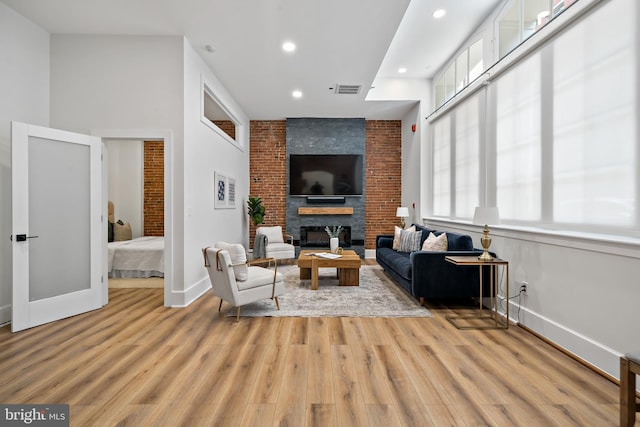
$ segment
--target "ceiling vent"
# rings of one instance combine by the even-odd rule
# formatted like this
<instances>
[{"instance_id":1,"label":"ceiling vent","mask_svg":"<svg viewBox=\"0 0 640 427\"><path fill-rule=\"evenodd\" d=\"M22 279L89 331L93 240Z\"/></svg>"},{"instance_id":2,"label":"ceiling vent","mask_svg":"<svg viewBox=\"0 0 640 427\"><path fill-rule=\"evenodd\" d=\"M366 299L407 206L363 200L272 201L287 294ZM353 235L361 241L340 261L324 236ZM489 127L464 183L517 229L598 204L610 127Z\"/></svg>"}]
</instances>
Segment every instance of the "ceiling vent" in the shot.
<instances>
[{"instance_id":1,"label":"ceiling vent","mask_svg":"<svg viewBox=\"0 0 640 427\"><path fill-rule=\"evenodd\" d=\"M358 94L362 86L363 85L353 85L337 84L335 88L335 93L338 94Z\"/></svg>"}]
</instances>

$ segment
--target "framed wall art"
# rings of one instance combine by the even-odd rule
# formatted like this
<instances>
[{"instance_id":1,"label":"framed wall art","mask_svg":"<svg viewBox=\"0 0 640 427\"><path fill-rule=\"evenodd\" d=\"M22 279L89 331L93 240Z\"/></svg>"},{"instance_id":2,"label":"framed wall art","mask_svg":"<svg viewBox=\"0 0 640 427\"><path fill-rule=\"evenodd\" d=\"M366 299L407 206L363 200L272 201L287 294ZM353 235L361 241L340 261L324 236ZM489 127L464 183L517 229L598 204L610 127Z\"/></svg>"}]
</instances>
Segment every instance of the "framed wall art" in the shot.
<instances>
[{"instance_id":1,"label":"framed wall art","mask_svg":"<svg viewBox=\"0 0 640 427\"><path fill-rule=\"evenodd\" d=\"M236 182L235 178L231 178L224 174L216 171L214 174L214 209L232 209L236 207Z\"/></svg>"}]
</instances>

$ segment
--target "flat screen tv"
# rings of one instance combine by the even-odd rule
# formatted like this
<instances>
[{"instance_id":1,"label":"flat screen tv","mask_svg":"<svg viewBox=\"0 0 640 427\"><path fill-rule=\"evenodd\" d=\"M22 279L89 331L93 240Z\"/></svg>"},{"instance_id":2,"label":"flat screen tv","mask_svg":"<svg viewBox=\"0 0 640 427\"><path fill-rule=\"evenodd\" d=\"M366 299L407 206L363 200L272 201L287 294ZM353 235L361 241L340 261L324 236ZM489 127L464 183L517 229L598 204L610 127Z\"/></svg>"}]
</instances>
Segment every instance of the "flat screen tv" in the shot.
<instances>
[{"instance_id":1,"label":"flat screen tv","mask_svg":"<svg viewBox=\"0 0 640 427\"><path fill-rule=\"evenodd\" d=\"M309 154L291 154L289 160L289 191L291 196L347 196L362 195L363 181L363 156L356 154L328 155Z\"/></svg>"}]
</instances>

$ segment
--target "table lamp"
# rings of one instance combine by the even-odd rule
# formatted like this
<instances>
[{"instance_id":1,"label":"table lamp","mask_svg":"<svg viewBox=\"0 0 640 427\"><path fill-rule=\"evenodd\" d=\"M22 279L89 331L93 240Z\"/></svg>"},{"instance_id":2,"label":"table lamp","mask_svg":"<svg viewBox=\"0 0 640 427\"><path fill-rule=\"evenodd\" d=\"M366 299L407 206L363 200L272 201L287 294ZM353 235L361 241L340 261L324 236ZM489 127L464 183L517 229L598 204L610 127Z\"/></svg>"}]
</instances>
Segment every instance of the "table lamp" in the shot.
<instances>
[{"instance_id":1,"label":"table lamp","mask_svg":"<svg viewBox=\"0 0 640 427\"><path fill-rule=\"evenodd\" d=\"M500 222L499 212L497 207L476 207L475 210L473 220L473 224L480 225L484 225L484 233L481 239L481 244L483 248L483 253L477 258L482 261L492 261L493 257L488 252L491 243L491 239L489 236L489 231L488 224L492 225L499 224Z\"/></svg>"},{"instance_id":2,"label":"table lamp","mask_svg":"<svg viewBox=\"0 0 640 427\"><path fill-rule=\"evenodd\" d=\"M403 229L405 228L405 222L404 218L409 217L409 211L408 207L398 207L396 213L396 217L400 217L400 224Z\"/></svg>"}]
</instances>

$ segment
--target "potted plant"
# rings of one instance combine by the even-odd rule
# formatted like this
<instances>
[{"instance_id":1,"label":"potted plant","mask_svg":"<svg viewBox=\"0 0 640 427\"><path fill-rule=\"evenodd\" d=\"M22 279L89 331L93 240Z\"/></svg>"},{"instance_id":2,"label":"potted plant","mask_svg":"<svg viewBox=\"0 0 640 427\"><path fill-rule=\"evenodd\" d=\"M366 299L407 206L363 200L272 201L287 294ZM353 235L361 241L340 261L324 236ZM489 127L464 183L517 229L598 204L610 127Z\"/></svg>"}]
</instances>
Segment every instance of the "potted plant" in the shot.
<instances>
[{"instance_id":1,"label":"potted plant","mask_svg":"<svg viewBox=\"0 0 640 427\"><path fill-rule=\"evenodd\" d=\"M332 253L336 253L339 246L339 238L342 228L342 226L336 226L338 227L332 226L331 228L327 226L326 225L325 230L330 238L330 249Z\"/></svg>"},{"instance_id":2,"label":"potted plant","mask_svg":"<svg viewBox=\"0 0 640 427\"><path fill-rule=\"evenodd\" d=\"M264 222L265 212L265 208L262 203L262 199L259 197L249 196L247 203L248 209L248 213L254 226L258 226Z\"/></svg>"}]
</instances>

